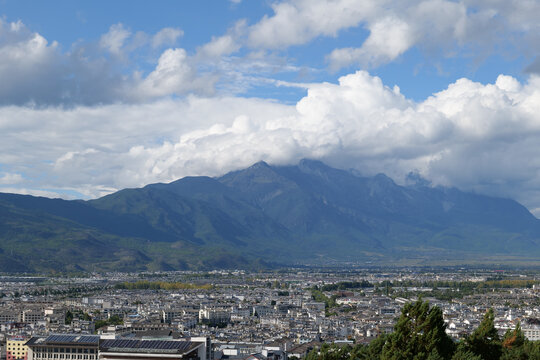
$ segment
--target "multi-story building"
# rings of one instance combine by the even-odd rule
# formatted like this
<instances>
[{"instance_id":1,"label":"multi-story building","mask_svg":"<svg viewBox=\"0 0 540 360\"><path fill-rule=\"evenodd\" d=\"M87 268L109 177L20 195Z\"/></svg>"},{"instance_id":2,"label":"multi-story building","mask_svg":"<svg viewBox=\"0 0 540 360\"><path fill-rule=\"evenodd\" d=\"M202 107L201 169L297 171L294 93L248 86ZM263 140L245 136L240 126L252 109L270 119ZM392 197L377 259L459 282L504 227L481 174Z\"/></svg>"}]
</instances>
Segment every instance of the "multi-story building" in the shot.
<instances>
[{"instance_id":1,"label":"multi-story building","mask_svg":"<svg viewBox=\"0 0 540 360\"><path fill-rule=\"evenodd\" d=\"M24 310L22 313L22 321L28 323L34 323L45 320L44 312L40 310L32 309L27 309L29 310Z\"/></svg>"},{"instance_id":2,"label":"multi-story building","mask_svg":"<svg viewBox=\"0 0 540 360\"><path fill-rule=\"evenodd\" d=\"M230 321L230 311L220 308L205 308L199 310L199 319L201 322L205 322L213 324L222 323L226 323Z\"/></svg>"},{"instance_id":3,"label":"multi-story building","mask_svg":"<svg viewBox=\"0 0 540 360\"><path fill-rule=\"evenodd\" d=\"M25 344L27 340L26 338L18 336L10 338L6 340L6 360L27 360L28 348Z\"/></svg>"},{"instance_id":4,"label":"multi-story building","mask_svg":"<svg viewBox=\"0 0 540 360\"><path fill-rule=\"evenodd\" d=\"M531 329L524 329L523 331L526 338L531 341L536 341L540 340L540 329L538 328L533 328Z\"/></svg>"},{"instance_id":5,"label":"multi-story building","mask_svg":"<svg viewBox=\"0 0 540 360\"><path fill-rule=\"evenodd\" d=\"M161 318L164 323L168 323L169 324L171 323L173 319L181 317L184 313L183 309L179 309L169 308L170 309L165 309L161 310Z\"/></svg>"},{"instance_id":6,"label":"multi-story building","mask_svg":"<svg viewBox=\"0 0 540 360\"><path fill-rule=\"evenodd\" d=\"M52 335L45 337L32 337L26 344L29 349L29 353L28 360L97 360L99 341L100 337L95 335Z\"/></svg>"},{"instance_id":7,"label":"multi-story building","mask_svg":"<svg viewBox=\"0 0 540 360\"><path fill-rule=\"evenodd\" d=\"M540 321L539 321L535 319L529 319L529 321L525 321L521 326L522 326L522 331L524 335L528 340L532 341L536 341L540 340Z\"/></svg>"},{"instance_id":8,"label":"multi-story building","mask_svg":"<svg viewBox=\"0 0 540 360\"><path fill-rule=\"evenodd\" d=\"M206 353L206 342L199 342L179 340L145 340L123 339L112 339L110 340L103 340L100 345L99 356L99 360L172 360L176 359L193 360L207 360Z\"/></svg>"},{"instance_id":9,"label":"multi-story building","mask_svg":"<svg viewBox=\"0 0 540 360\"><path fill-rule=\"evenodd\" d=\"M13 310L2 310L4 311L0 311L0 323L3 323L16 322L20 320L19 317L19 313Z\"/></svg>"},{"instance_id":10,"label":"multi-story building","mask_svg":"<svg viewBox=\"0 0 540 360\"><path fill-rule=\"evenodd\" d=\"M176 359L191 360L209 360L211 345L208 338L192 338L188 340L145 340L121 338L117 339L102 339L96 335L73 335L52 335L45 337L32 337L26 344L29 348L28 357L23 360L172 360Z\"/></svg>"}]
</instances>

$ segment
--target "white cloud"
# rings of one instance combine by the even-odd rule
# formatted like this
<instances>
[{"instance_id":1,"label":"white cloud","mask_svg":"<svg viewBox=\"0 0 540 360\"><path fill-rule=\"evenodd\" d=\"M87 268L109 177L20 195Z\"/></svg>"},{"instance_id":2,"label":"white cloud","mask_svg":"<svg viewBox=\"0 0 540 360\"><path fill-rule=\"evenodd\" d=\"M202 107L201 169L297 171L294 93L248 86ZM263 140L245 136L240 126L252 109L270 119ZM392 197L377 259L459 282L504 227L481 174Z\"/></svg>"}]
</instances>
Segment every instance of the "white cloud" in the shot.
<instances>
[{"instance_id":1,"label":"white cloud","mask_svg":"<svg viewBox=\"0 0 540 360\"><path fill-rule=\"evenodd\" d=\"M220 37L213 37L210 42L200 47L197 51L198 55L204 58L218 58L225 55L228 55L238 50L240 46L235 40L232 35L228 34Z\"/></svg>"},{"instance_id":2,"label":"white cloud","mask_svg":"<svg viewBox=\"0 0 540 360\"><path fill-rule=\"evenodd\" d=\"M133 36L132 32L121 23L111 25L108 32L102 35L99 41L99 46L114 55L119 56L123 56L134 50L142 47L148 45L155 49L164 46L174 46L179 37L183 36L184 32L178 28L167 27L160 30L152 36L144 32L140 31L136 32Z\"/></svg>"},{"instance_id":3,"label":"white cloud","mask_svg":"<svg viewBox=\"0 0 540 360\"><path fill-rule=\"evenodd\" d=\"M114 189L137 186L158 181L169 181L188 175L218 175L263 160L277 164L292 164L304 157L321 159L334 166L357 169L367 175L383 172L399 180L413 169L436 184L449 185L479 192L516 198L532 209L540 206L540 161L536 161L540 140L540 78L534 76L522 84L512 77L501 75L494 84L481 84L463 78L421 102L410 101L398 89L385 86L380 79L361 71L340 78L339 84L325 83L308 84L308 94L293 107L267 100L235 98L201 98L190 96L184 100L163 100L146 104L122 104L94 107L36 109L13 107L0 108L0 132L7 135L0 145L0 163L10 166L10 172L24 175L20 186L26 188L68 188L90 196L98 196ZM38 180L37 174L48 174L44 180Z\"/></svg>"},{"instance_id":4,"label":"white cloud","mask_svg":"<svg viewBox=\"0 0 540 360\"><path fill-rule=\"evenodd\" d=\"M371 31L367 39L359 38L356 43L352 42L350 46L336 49L327 56L331 68L335 70L350 65L377 66L394 60L409 49L416 46L430 56L441 57L455 56L456 51L465 49L469 51L469 56L481 58L495 51L507 55L512 55L514 51L532 58L540 53L540 24L537 20L540 9L539 2L514 0L509 1L467 0L456 1L446 0L408 0L396 2L381 0L286 0L272 3L273 15L265 16L247 29L247 45L256 48L282 50L290 46L305 44L320 36L337 37L342 30L361 27Z\"/></svg>"},{"instance_id":5,"label":"white cloud","mask_svg":"<svg viewBox=\"0 0 540 360\"><path fill-rule=\"evenodd\" d=\"M212 93L214 84L216 79L212 77L198 77L196 71L188 62L188 56L184 49L178 48L176 49L168 49L162 53L158 61L156 68L145 78L138 82L138 86L135 89L135 96L143 99L160 97L172 94L181 94L192 91L208 94Z\"/></svg>"},{"instance_id":6,"label":"white cloud","mask_svg":"<svg viewBox=\"0 0 540 360\"><path fill-rule=\"evenodd\" d=\"M102 35L100 39L99 44L102 48L107 49L111 53L118 56L122 54L122 49L127 39L131 36L131 32L127 29L120 23L111 26L109 30L106 34Z\"/></svg>"},{"instance_id":7,"label":"white cloud","mask_svg":"<svg viewBox=\"0 0 540 360\"><path fill-rule=\"evenodd\" d=\"M257 23L248 28L248 44L255 48L281 49L294 45L304 44L320 36L337 36L341 30L362 26L371 32L366 40L358 39L359 46L335 49L327 58L333 70L353 64L359 64L363 66L377 66L395 59L416 44L430 53L442 49L453 49L457 44L462 45L467 42L473 30L478 35L484 23L490 20L485 14L493 14L493 9L474 11L469 15L465 4L447 0L410 0L398 2L367 0L320 0L316 1L300 0L290 0L272 4L274 15L265 16Z\"/></svg>"},{"instance_id":8,"label":"white cloud","mask_svg":"<svg viewBox=\"0 0 540 360\"><path fill-rule=\"evenodd\" d=\"M409 1L398 6L393 6L385 9L382 4L378 11L374 12L374 16L365 19L365 26L371 32L360 47L355 47L336 49L326 58L330 63L330 67L334 70L354 64L358 64L364 67L375 67L393 61L413 46L417 46L429 54L449 56L456 47L474 42L474 36L469 35L472 29L470 24L474 22L476 26L477 37L483 24L481 20L486 20L485 16L481 19L485 13L468 14L466 6L461 3L444 0L426 0L424 1Z\"/></svg>"},{"instance_id":9,"label":"white cloud","mask_svg":"<svg viewBox=\"0 0 540 360\"><path fill-rule=\"evenodd\" d=\"M379 65L393 60L410 48L415 41L410 27L406 22L394 17L386 17L374 23L370 26L370 34L363 44L361 48L349 48L335 49L328 57L331 67L335 70L354 63L359 63L365 67L370 67Z\"/></svg>"},{"instance_id":10,"label":"white cloud","mask_svg":"<svg viewBox=\"0 0 540 360\"><path fill-rule=\"evenodd\" d=\"M41 99L49 99L59 92L60 84L53 80L60 75L63 59L59 55L57 42L50 43L40 35L29 31L21 22L11 23L6 23L0 20L0 103L30 103L37 102Z\"/></svg>"},{"instance_id":11,"label":"white cloud","mask_svg":"<svg viewBox=\"0 0 540 360\"><path fill-rule=\"evenodd\" d=\"M181 29L168 27L162 29L152 37L152 41L151 43L152 47L157 48L161 46L166 45L170 46L174 45L179 37L183 36L183 32Z\"/></svg>"},{"instance_id":12,"label":"white cloud","mask_svg":"<svg viewBox=\"0 0 540 360\"><path fill-rule=\"evenodd\" d=\"M19 174L13 173L0 173L0 185L10 185L17 184L23 181L23 177Z\"/></svg>"},{"instance_id":13,"label":"white cloud","mask_svg":"<svg viewBox=\"0 0 540 360\"><path fill-rule=\"evenodd\" d=\"M134 36L121 24L112 25L108 32L101 37L98 46L82 43L75 44L70 52L62 52L56 42L49 43L42 35L30 31L22 22L8 23L0 20L0 105L35 105L39 106L61 104L71 106L78 104L98 104L119 102L145 101L159 96L184 95L192 91L198 93L211 94L216 80L214 75L205 75L198 72L194 63L183 49L166 49L158 60L155 69L146 75L130 71L129 52L149 44L149 36L139 31ZM180 29L164 28L153 37L152 44L162 46L175 40L181 33ZM115 56L103 56L111 53Z\"/></svg>"},{"instance_id":14,"label":"white cloud","mask_svg":"<svg viewBox=\"0 0 540 360\"><path fill-rule=\"evenodd\" d=\"M297 0L293 1L285 1L272 4L274 16L265 16L257 23L250 27L249 31L248 42L250 46L274 49L303 44L320 35L331 36L336 36L340 29L357 26L361 21L368 17L375 10L376 1L338 0L321 0L317 1L305 0Z\"/></svg>"}]
</instances>

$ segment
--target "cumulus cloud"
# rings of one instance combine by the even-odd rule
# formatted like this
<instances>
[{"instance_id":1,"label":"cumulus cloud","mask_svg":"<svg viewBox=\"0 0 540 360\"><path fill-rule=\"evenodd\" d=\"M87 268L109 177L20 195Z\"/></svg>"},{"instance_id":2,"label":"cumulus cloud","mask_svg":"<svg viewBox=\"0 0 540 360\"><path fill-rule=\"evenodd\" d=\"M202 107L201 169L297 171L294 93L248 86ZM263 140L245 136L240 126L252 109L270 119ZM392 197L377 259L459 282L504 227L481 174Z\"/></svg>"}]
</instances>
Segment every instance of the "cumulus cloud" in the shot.
<instances>
[{"instance_id":1,"label":"cumulus cloud","mask_svg":"<svg viewBox=\"0 0 540 360\"><path fill-rule=\"evenodd\" d=\"M335 49L327 58L329 61L332 69L336 70L354 63L360 63L365 67L373 67L393 60L409 49L414 42L414 36L410 27L406 22L394 17L387 17L376 22L370 26L370 34L363 44L361 48L347 48Z\"/></svg>"},{"instance_id":2,"label":"cumulus cloud","mask_svg":"<svg viewBox=\"0 0 540 360\"><path fill-rule=\"evenodd\" d=\"M121 51L127 39L131 36L131 32L123 26L120 22L119 24L112 25L107 33L101 36L99 43L101 47L107 50L111 53L118 56L121 55Z\"/></svg>"},{"instance_id":3,"label":"cumulus cloud","mask_svg":"<svg viewBox=\"0 0 540 360\"><path fill-rule=\"evenodd\" d=\"M44 37L27 29L21 22L7 23L0 18L0 103L15 103L36 102L50 99L60 92L61 84L56 79L60 77L63 60L59 55L58 44L54 42L50 44Z\"/></svg>"},{"instance_id":4,"label":"cumulus cloud","mask_svg":"<svg viewBox=\"0 0 540 360\"><path fill-rule=\"evenodd\" d=\"M449 55L458 47L474 42L481 32L483 26L487 26L486 22L493 14L484 10L471 14L467 13L467 7L464 3L444 0L436 0L416 1L406 1L399 6L391 7L383 10L384 5L370 17L365 18L365 27L371 32L360 47L355 47L336 49L327 56L330 66L334 70L354 64L358 64L364 67L375 67L393 61L413 46L417 46L429 54L441 56ZM473 24L475 36L471 35ZM481 42L486 39L477 39ZM491 15L486 17L487 12Z\"/></svg>"},{"instance_id":5,"label":"cumulus cloud","mask_svg":"<svg viewBox=\"0 0 540 360\"><path fill-rule=\"evenodd\" d=\"M168 45L169 46L174 45L179 37L183 36L183 32L181 29L168 27L162 29L152 37L152 41L151 44L153 48L157 48L164 45Z\"/></svg>"},{"instance_id":6,"label":"cumulus cloud","mask_svg":"<svg viewBox=\"0 0 540 360\"><path fill-rule=\"evenodd\" d=\"M208 94L212 93L214 84L216 80L212 77L198 77L196 71L188 62L188 56L184 49L176 48L178 49L168 49L160 56L156 68L145 78L138 82L134 95L138 98L146 99L165 96L171 94L182 94L190 91L194 91Z\"/></svg>"},{"instance_id":7,"label":"cumulus cloud","mask_svg":"<svg viewBox=\"0 0 540 360\"><path fill-rule=\"evenodd\" d=\"M360 38L349 47L337 48L326 57L333 70L352 65L360 65L364 67L375 67L394 60L415 45L431 56L453 56L458 49L467 49L471 56L481 58L495 51L509 55L516 51L532 58L540 53L540 23L536 20L540 11L540 6L537 2L516 0L508 1L464 0L459 1L443 0L408 0L396 2L376 0L287 0L272 3L273 15L267 15L247 29L247 45L254 48L274 49L281 50L290 46L305 44L320 36L337 37L342 30L361 27L369 31L367 39Z\"/></svg>"},{"instance_id":8,"label":"cumulus cloud","mask_svg":"<svg viewBox=\"0 0 540 360\"><path fill-rule=\"evenodd\" d=\"M235 40L232 35L225 35L218 37L214 37L209 43L205 44L198 49L198 55L205 58L218 58L224 55L228 55L238 50L240 46Z\"/></svg>"},{"instance_id":9,"label":"cumulus cloud","mask_svg":"<svg viewBox=\"0 0 540 360\"><path fill-rule=\"evenodd\" d=\"M166 180L192 174L216 174L237 162L246 166L260 154L256 151L252 157L239 161L232 153L219 155L230 159L219 167L213 159L204 159L210 153L198 154L196 134L201 133L209 134L220 127L242 129L242 113L260 123L294 112L290 107L263 100L227 98L205 98L189 97L183 100L165 100L139 105L118 104L95 107L78 106L71 109L55 108L42 109L36 108L0 107L0 132L6 134L0 144L0 163L9 167L11 172L24 175L24 181L18 185L22 188L52 189L57 188L74 190L86 196L98 196L126 186L135 186L159 180ZM182 163L165 150L185 136L188 143L186 153L180 156ZM238 138L238 147L243 148L243 140ZM227 138L225 133L222 140L226 148ZM205 142L207 147L211 145L209 137ZM236 125L232 126L233 122L240 117ZM219 152L216 146L212 153Z\"/></svg>"},{"instance_id":10,"label":"cumulus cloud","mask_svg":"<svg viewBox=\"0 0 540 360\"><path fill-rule=\"evenodd\" d=\"M262 83L271 84L277 73L295 72L301 76L301 67L292 66L286 52L287 47L304 44L320 36L338 37L344 29L361 28L368 30L369 35L351 42L350 46L334 49L326 58L332 71L349 66L376 67L396 59L414 46L437 57L454 55L461 50L478 57L493 50L510 52L515 49L532 63L525 71L538 74L538 61L531 60L540 53L540 23L535 19L540 11L538 3L521 1L449 0L406 0L398 2L375 0L284 0L271 3L273 13L250 25L246 20L238 20L224 35L212 37L211 41L196 48L196 53L191 54L177 47L176 41L184 34L180 28L167 27L154 34L133 31L121 23L114 24L95 43L80 41L64 51L55 41L49 41L40 34L30 31L23 23L0 21L0 105L16 104L49 105L84 105L152 100L161 96L183 96L192 92L200 94L213 94L216 88L227 93L238 93ZM143 57L155 62L156 67L152 70L134 63Z\"/></svg>"},{"instance_id":11,"label":"cumulus cloud","mask_svg":"<svg viewBox=\"0 0 540 360\"><path fill-rule=\"evenodd\" d=\"M153 99L157 96L184 95L192 91L199 93L212 94L215 77L211 75L200 74L185 51L179 48L173 49L165 49L157 61L156 68L147 74L130 70L129 52L141 47L151 45L157 49L174 42L182 34L180 29L164 28L151 38L146 34L139 32L134 35L121 24L115 24L100 39L97 46L87 43L78 43L68 52L62 52L57 42L50 43L41 35L31 31L21 22L6 22L0 19L0 88L0 105L66 105L73 106L79 104L87 105L120 102L144 101Z\"/></svg>"},{"instance_id":12,"label":"cumulus cloud","mask_svg":"<svg viewBox=\"0 0 540 360\"><path fill-rule=\"evenodd\" d=\"M325 0L320 1L300 0L286 1L272 4L274 16L265 16L257 23L250 27L249 31L248 42L250 46L274 49L296 45L303 44L320 35L331 36L336 36L339 30L357 25L375 10L375 1L337 0L333 1Z\"/></svg>"},{"instance_id":13,"label":"cumulus cloud","mask_svg":"<svg viewBox=\"0 0 540 360\"><path fill-rule=\"evenodd\" d=\"M117 104L98 107L78 107L71 110L58 109L0 108L0 132L11 134L0 145L0 163L10 166L11 172L24 175L20 187L31 188L27 179L37 178L35 174L48 174L44 188L68 187L88 196L99 196L116 189L142 185L158 181L171 181L187 175L218 175L263 160L276 164L292 164L305 157L321 159L333 166L356 169L366 175L384 172L400 182L413 170L436 185L448 185L483 193L516 198L532 209L540 207L540 161L536 161L540 139L540 78L533 76L524 84L509 76L501 75L494 84L483 84L462 78L420 103L407 99L396 86L392 88L383 84L381 79L361 71L340 78L338 83L307 84L307 95L292 107L267 100L229 97L205 98L190 96L186 99L162 100L142 105Z\"/></svg>"},{"instance_id":14,"label":"cumulus cloud","mask_svg":"<svg viewBox=\"0 0 540 360\"><path fill-rule=\"evenodd\" d=\"M211 40L207 43L202 45L197 48L196 58L203 61L215 61L227 56L241 49L244 35L246 30L247 24L245 19L236 21L236 22L233 26L228 29L227 33L221 36L213 36Z\"/></svg>"}]
</instances>

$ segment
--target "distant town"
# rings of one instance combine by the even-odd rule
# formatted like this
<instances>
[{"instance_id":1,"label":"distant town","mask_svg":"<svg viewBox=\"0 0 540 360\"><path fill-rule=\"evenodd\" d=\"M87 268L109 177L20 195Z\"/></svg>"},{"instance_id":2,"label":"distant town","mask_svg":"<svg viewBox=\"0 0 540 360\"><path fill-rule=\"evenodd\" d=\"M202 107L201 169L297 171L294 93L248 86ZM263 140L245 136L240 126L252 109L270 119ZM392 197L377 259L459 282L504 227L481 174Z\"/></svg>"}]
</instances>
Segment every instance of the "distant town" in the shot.
<instances>
[{"instance_id":1,"label":"distant town","mask_svg":"<svg viewBox=\"0 0 540 360\"><path fill-rule=\"evenodd\" d=\"M421 299L442 310L447 334L457 341L471 334L478 326L489 308L494 309L495 327L501 337L519 323L526 338L533 341L540 340L540 274L534 270L511 271L484 269L421 270L413 269L330 269L324 270L302 269L284 269L265 272L227 271L195 272L191 271L93 274L85 276L35 276L5 275L0 277L0 334L2 359L13 360L78 359L85 360L108 359L195 359L204 360L237 359L302 359L325 344L368 344L380 335L392 333L403 305Z\"/></svg>"}]
</instances>

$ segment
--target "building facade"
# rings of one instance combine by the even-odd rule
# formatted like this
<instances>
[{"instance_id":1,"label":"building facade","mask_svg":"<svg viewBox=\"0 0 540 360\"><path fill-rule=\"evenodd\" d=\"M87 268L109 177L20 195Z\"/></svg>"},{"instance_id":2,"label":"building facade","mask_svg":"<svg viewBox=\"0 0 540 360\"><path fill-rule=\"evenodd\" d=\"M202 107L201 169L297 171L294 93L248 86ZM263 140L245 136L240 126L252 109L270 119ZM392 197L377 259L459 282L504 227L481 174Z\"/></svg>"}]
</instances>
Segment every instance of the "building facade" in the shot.
<instances>
[{"instance_id":1,"label":"building facade","mask_svg":"<svg viewBox=\"0 0 540 360\"><path fill-rule=\"evenodd\" d=\"M17 336L19 337L14 337L7 339L6 344L6 360L28 360L28 348L25 344L27 340L26 338Z\"/></svg>"}]
</instances>

